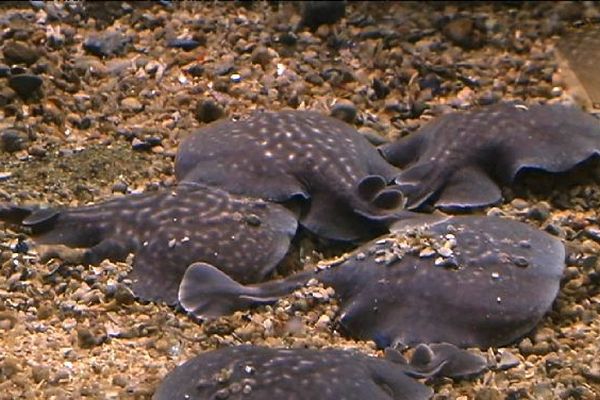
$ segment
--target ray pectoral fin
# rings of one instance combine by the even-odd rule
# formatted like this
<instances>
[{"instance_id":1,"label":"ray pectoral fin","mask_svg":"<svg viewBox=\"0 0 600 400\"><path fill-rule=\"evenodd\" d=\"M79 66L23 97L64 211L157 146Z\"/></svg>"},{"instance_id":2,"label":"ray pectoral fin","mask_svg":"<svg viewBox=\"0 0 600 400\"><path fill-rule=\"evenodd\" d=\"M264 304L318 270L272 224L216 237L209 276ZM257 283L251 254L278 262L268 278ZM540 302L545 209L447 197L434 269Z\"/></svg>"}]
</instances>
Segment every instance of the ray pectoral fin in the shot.
<instances>
[{"instance_id":1,"label":"ray pectoral fin","mask_svg":"<svg viewBox=\"0 0 600 400\"><path fill-rule=\"evenodd\" d=\"M398 188L390 188L383 190L373 199L372 204L378 209L389 211L398 210L404 208L405 203L405 199L402 191Z\"/></svg>"},{"instance_id":2,"label":"ray pectoral fin","mask_svg":"<svg viewBox=\"0 0 600 400\"><path fill-rule=\"evenodd\" d=\"M382 157L388 161L392 165L403 168L420 157L427 141L427 135L425 135L421 132L417 132L409 135L394 142L383 145L378 148Z\"/></svg>"},{"instance_id":3,"label":"ray pectoral fin","mask_svg":"<svg viewBox=\"0 0 600 400\"><path fill-rule=\"evenodd\" d=\"M367 226L369 221L365 221L365 217L359 213L344 201L336 201L329 196L317 193L311 199L310 208L306 215L301 218L300 222L305 228L318 235L328 239L343 241L353 241L377 233L377 227L373 226Z\"/></svg>"},{"instance_id":4,"label":"ray pectoral fin","mask_svg":"<svg viewBox=\"0 0 600 400\"><path fill-rule=\"evenodd\" d=\"M357 189L359 197L366 201L370 202L386 187L387 183L383 177L379 175L369 175L360 180L358 184Z\"/></svg>"},{"instance_id":5,"label":"ray pectoral fin","mask_svg":"<svg viewBox=\"0 0 600 400\"><path fill-rule=\"evenodd\" d=\"M193 264L188 267L179 286L178 297L180 303L185 310L198 318L215 317L230 314L236 311L274 303L281 298L301 286L312 277L312 273L300 273L284 280L276 280L254 285L242 285L214 266L203 262Z\"/></svg>"},{"instance_id":6,"label":"ray pectoral fin","mask_svg":"<svg viewBox=\"0 0 600 400\"><path fill-rule=\"evenodd\" d=\"M488 366L486 358L480 354L468 350L462 349L452 344L446 343L429 344L421 344L417 346L408 365L412 368L413 376L422 377L440 376L454 378L461 378L475 375L480 373L485 370Z\"/></svg>"},{"instance_id":7,"label":"ray pectoral fin","mask_svg":"<svg viewBox=\"0 0 600 400\"><path fill-rule=\"evenodd\" d=\"M371 371L374 382L380 386L384 392L392 392L392 399L407 400L427 400L432 396L433 390L427 386L411 378L404 371L399 373L398 369L404 369L403 365L397 367L384 364L378 364L373 366Z\"/></svg>"},{"instance_id":8,"label":"ray pectoral fin","mask_svg":"<svg viewBox=\"0 0 600 400\"><path fill-rule=\"evenodd\" d=\"M22 225L27 225L29 226L35 224L35 219L39 219L35 215L41 216L41 220L52 219L58 214L58 210L53 208L45 209L35 206L21 206L9 203L0 203L0 220L11 224ZM29 223L25 223L24 221L33 219L34 221L30 221Z\"/></svg>"},{"instance_id":9,"label":"ray pectoral fin","mask_svg":"<svg viewBox=\"0 0 600 400\"><path fill-rule=\"evenodd\" d=\"M481 207L497 203L502 200L502 194L499 187L486 172L475 166L471 166L462 168L454 173L446 185L442 189L438 199L435 204L439 208L448 210L466 208Z\"/></svg>"},{"instance_id":10,"label":"ray pectoral fin","mask_svg":"<svg viewBox=\"0 0 600 400\"><path fill-rule=\"evenodd\" d=\"M398 187L406 198L406 207L410 209L414 209L419 207L437 193L443 185L443 179L446 173L440 170L440 166L433 162L419 162L406 169L395 178L395 182Z\"/></svg>"},{"instance_id":11,"label":"ray pectoral fin","mask_svg":"<svg viewBox=\"0 0 600 400\"><path fill-rule=\"evenodd\" d=\"M97 264L106 259L117 261L124 261L130 253L134 251L136 247L136 241L132 238L105 238L97 244L91 247L85 251L83 261L88 264Z\"/></svg>"},{"instance_id":12,"label":"ray pectoral fin","mask_svg":"<svg viewBox=\"0 0 600 400\"><path fill-rule=\"evenodd\" d=\"M278 296L267 296L261 297L258 290L240 284L218 269L208 263L194 263L188 267L180 284L178 294L179 302L187 312L199 318L216 317L233 313L234 311L247 309L254 306L272 304L278 300Z\"/></svg>"}]
</instances>

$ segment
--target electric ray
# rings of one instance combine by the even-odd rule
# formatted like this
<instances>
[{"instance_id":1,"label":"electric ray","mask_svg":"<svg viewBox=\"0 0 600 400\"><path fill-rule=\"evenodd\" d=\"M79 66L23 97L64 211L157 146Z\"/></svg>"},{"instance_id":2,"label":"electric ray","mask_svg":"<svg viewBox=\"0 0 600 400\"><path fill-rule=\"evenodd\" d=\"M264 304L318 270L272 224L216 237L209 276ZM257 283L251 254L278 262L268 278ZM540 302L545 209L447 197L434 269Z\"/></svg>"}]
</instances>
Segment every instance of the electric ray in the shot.
<instances>
[{"instance_id":1,"label":"electric ray","mask_svg":"<svg viewBox=\"0 0 600 400\"><path fill-rule=\"evenodd\" d=\"M592 116L576 108L562 105L535 105L528 107L505 103L483 108L464 113L450 113L435 119L413 134L379 148L383 156L391 163L404 169L395 179L407 199L407 208L416 209L427 201L442 209L455 209L485 206L499 202L502 196L499 184L510 184L521 170L530 168L554 172L566 171L596 154L600 151L600 122Z\"/></svg>"},{"instance_id":2,"label":"electric ray","mask_svg":"<svg viewBox=\"0 0 600 400\"><path fill-rule=\"evenodd\" d=\"M0 219L30 228L36 241L43 244L61 244L84 249L82 263L97 263L106 258L113 260L124 260L130 252L135 254L132 271L129 276L132 280L135 294L146 300L162 300L172 304L176 302L179 284L186 269L193 262L201 261L215 266L236 279L246 282L259 282L269 275L286 253L297 226L295 215L282 206L260 200L232 195L222 190L189 183L184 183L173 189L118 198L94 205L65 209L36 209L0 204Z\"/></svg>"},{"instance_id":3,"label":"electric ray","mask_svg":"<svg viewBox=\"0 0 600 400\"><path fill-rule=\"evenodd\" d=\"M180 286L179 299L183 308L201 318L221 315L260 304L271 304L314 278L334 288L340 303L339 325L342 332L354 338L374 340L380 347L401 344L448 342L463 347L488 347L508 344L530 331L550 307L557 294L564 265L565 251L559 240L526 224L496 217L462 216L455 217L427 215L398 223L391 234L364 245L349 255L343 263L328 268L302 272L285 279L254 285L242 286L220 271L202 263L193 264L187 270Z\"/></svg>"},{"instance_id":4,"label":"electric ray","mask_svg":"<svg viewBox=\"0 0 600 400\"><path fill-rule=\"evenodd\" d=\"M422 400L429 399L433 393L431 389L408 376L409 365L392 362L385 359L366 356L355 351L350 351L331 349L277 349L244 345L219 349L201 354L181 365L169 373L158 388L153 397L154 400L187 399L192 400L225 398L230 399L258 400L271 399L309 399L338 400L346 399L399 400Z\"/></svg>"},{"instance_id":5,"label":"electric ray","mask_svg":"<svg viewBox=\"0 0 600 400\"><path fill-rule=\"evenodd\" d=\"M595 27L584 30L570 33L564 36L558 43L557 48L563 71L567 76L567 81L577 93L579 99L587 109L591 109L595 108L600 109L600 77L598 73L598 66L600 63L600 27Z\"/></svg>"},{"instance_id":6,"label":"electric ray","mask_svg":"<svg viewBox=\"0 0 600 400\"><path fill-rule=\"evenodd\" d=\"M353 240L382 232L384 227L368 222L384 220L403 206L403 197L398 189L387 185L400 171L385 161L374 147L352 127L334 118L307 111L281 111L256 113L242 121L219 121L202 128L182 141L177 154L175 169L178 180L184 182L196 182L220 188L229 192L287 204L297 202L302 204L301 224L311 231L323 237L340 240Z\"/></svg>"}]
</instances>

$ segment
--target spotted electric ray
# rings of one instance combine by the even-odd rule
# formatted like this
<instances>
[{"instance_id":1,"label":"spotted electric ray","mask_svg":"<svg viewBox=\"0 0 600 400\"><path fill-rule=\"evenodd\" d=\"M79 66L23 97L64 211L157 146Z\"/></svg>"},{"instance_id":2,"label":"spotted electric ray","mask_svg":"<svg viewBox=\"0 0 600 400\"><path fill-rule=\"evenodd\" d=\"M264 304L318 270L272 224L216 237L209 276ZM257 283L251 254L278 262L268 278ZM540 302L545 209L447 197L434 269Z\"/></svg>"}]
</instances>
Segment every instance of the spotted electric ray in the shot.
<instances>
[{"instance_id":1,"label":"spotted electric ray","mask_svg":"<svg viewBox=\"0 0 600 400\"><path fill-rule=\"evenodd\" d=\"M598 73L598 66L600 63L600 27L595 27L565 35L559 42L557 48L563 72L567 74L567 82L576 92L584 106L590 110L594 108L600 109L600 77Z\"/></svg>"},{"instance_id":2,"label":"spotted electric ray","mask_svg":"<svg viewBox=\"0 0 600 400\"><path fill-rule=\"evenodd\" d=\"M526 224L496 217L464 216L426 216L397 224L393 233L360 247L341 264L322 270L303 272L285 279L254 285L243 286L212 267L198 262L187 269L180 287L179 299L184 309L200 317L216 316L257 305L272 303L314 278L334 288L341 304L339 322L341 331L350 337L374 340L380 347L401 344L448 342L463 347L484 347L506 345L530 331L549 308L558 292L565 256L564 248L559 240Z\"/></svg>"},{"instance_id":3,"label":"spotted electric ray","mask_svg":"<svg viewBox=\"0 0 600 400\"><path fill-rule=\"evenodd\" d=\"M352 240L371 235L376 226L369 221L384 219L402 206L403 199L399 190L386 186L400 171L387 163L370 143L353 128L337 119L306 111L259 112L242 121L218 121L201 129L183 140L177 153L175 171L179 181L200 183L221 188L229 192L284 203L299 201L303 207L300 223L308 229L323 237L340 240Z\"/></svg>"},{"instance_id":4,"label":"spotted electric ray","mask_svg":"<svg viewBox=\"0 0 600 400\"><path fill-rule=\"evenodd\" d=\"M36 210L10 205L0 205L0 219L19 224L30 229L36 242L47 244L63 244L71 247L86 248L81 261L87 263L97 263L106 258L113 260L124 260L130 252L135 254L133 269L129 276L133 281L134 293L145 300L162 300L172 304L176 302L180 280L189 264L200 261L213 265L240 281L257 282L264 279L284 256L296 230L297 222L293 213L278 204L233 195L218 189L187 183L170 190L127 196L92 205L66 209L46 209Z\"/></svg>"},{"instance_id":5,"label":"spotted electric ray","mask_svg":"<svg viewBox=\"0 0 600 400\"><path fill-rule=\"evenodd\" d=\"M531 168L554 172L564 172L600 152L600 122L592 116L572 107L561 105L536 105L527 107L506 103L487 107L464 113L450 113L435 119L413 134L379 148L384 156L391 163L404 169L395 180L407 198L407 208L414 209L429 201L438 207L448 209L479 207L499 202L502 198L499 184L510 184L521 170Z\"/></svg>"},{"instance_id":6,"label":"spotted electric ray","mask_svg":"<svg viewBox=\"0 0 600 400\"><path fill-rule=\"evenodd\" d=\"M167 375L153 396L153 400L182 399L196 400L225 398L245 400L286 399L361 400L365 399L380 400L423 400L431 398L433 391L407 375L408 365L364 355L357 352L332 349L276 349L243 345L235 347L224 348L201 354L181 365Z\"/></svg>"}]
</instances>

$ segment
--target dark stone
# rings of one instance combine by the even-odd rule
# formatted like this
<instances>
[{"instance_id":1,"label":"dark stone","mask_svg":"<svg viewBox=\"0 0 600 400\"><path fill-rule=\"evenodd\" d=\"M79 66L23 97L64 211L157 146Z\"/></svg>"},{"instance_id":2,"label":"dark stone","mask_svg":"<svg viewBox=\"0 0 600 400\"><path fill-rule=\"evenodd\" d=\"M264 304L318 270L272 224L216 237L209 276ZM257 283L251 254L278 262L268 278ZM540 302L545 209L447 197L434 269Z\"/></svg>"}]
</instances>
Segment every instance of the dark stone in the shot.
<instances>
[{"instance_id":1,"label":"dark stone","mask_svg":"<svg viewBox=\"0 0 600 400\"><path fill-rule=\"evenodd\" d=\"M331 116L339 119L347 123L352 124L355 122L357 115L357 111L356 107L353 103L349 102L343 102L335 104L331 111Z\"/></svg>"},{"instance_id":2,"label":"dark stone","mask_svg":"<svg viewBox=\"0 0 600 400\"><path fill-rule=\"evenodd\" d=\"M24 64L28 66L36 62L40 58L40 54L38 50L34 47L32 47L25 43L17 41L12 41L5 44L3 50L4 58L7 64Z\"/></svg>"},{"instance_id":3,"label":"dark stone","mask_svg":"<svg viewBox=\"0 0 600 400\"><path fill-rule=\"evenodd\" d=\"M4 64L0 64L0 78L8 77L10 74L10 67Z\"/></svg>"},{"instance_id":4,"label":"dark stone","mask_svg":"<svg viewBox=\"0 0 600 400\"><path fill-rule=\"evenodd\" d=\"M15 129L8 128L0 132L0 149L10 153L15 152L21 150L26 147L28 142L28 138L25 132L20 131Z\"/></svg>"},{"instance_id":5,"label":"dark stone","mask_svg":"<svg viewBox=\"0 0 600 400\"><path fill-rule=\"evenodd\" d=\"M419 80L419 85L421 90L430 89L433 96L434 95L438 95L441 91L441 81L436 74L432 73L428 73L425 77Z\"/></svg>"},{"instance_id":6,"label":"dark stone","mask_svg":"<svg viewBox=\"0 0 600 400\"><path fill-rule=\"evenodd\" d=\"M15 243L14 249L14 252L17 253L27 253L29 249L29 247L26 242L19 240L16 245Z\"/></svg>"},{"instance_id":7,"label":"dark stone","mask_svg":"<svg viewBox=\"0 0 600 400\"><path fill-rule=\"evenodd\" d=\"M202 44L198 41L193 39L172 39L167 42L167 46L173 48L177 48L181 49L185 51L190 51L200 46Z\"/></svg>"},{"instance_id":8,"label":"dark stone","mask_svg":"<svg viewBox=\"0 0 600 400\"><path fill-rule=\"evenodd\" d=\"M500 100L500 96L495 92L491 91L485 91L478 99L478 104L481 105L490 105L496 103Z\"/></svg>"},{"instance_id":9,"label":"dark stone","mask_svg":"<svg viewBox=\"0 0 600 400\"><path fill-rule=\"evenodd\" d=\"M121 181L119 181L112 186L112 192L115 193L121 193L125 194L127 192L127 188L128 188L127 184Z\"/></svg>"},{"instance_id":10,"label":"dark stone","mask_svg":"<svg viewBox=\"0 0 600 400\"><path fill-rule=\"evenodd\" d=\"M200 122L204 123L208 123L212 122L221 118L225 115L223 108L211 99L199 101L195 109L195 118Z\"/></svg>"},{"instance_id":11,"label":"dark stone","mask_svg":"<svg viewBox=\"0 0 600 400\"><path fill-rule=\"evenodd\" d=\"M152 145L146 141L145 140L141 140L135 137L132 141L132 149L135 151L146 151L151 149Z\"/></svg>"},{"instance_id":12,"label":"dark stone","mask_svg":"<svg viewBox=\"0 0 600 400\"><path fill-rule=\"evenodd\" d=\"M320 25L329 24L333 24L337 22L345 16L345 1L307 1L302 3L302 16L298 28L307 27L312 30L316 30Z\"/></svg>"},{"instance_id":13,"label":"dark stone","mask_svg":"<svg viewBox=\"0 0 600 400\"><path fill-rule=\"evenodd\" d=\"M98 36L94 36L90 37L84 42L83 47L86 52L101 57L109 57L115 55L123 54L128 46L131 42L131 38L124 35L116 30L112 32L108 32Z\"/></svg>"},{"instance_id":14,"label":"dark stone","mask_svg":"<svg viewBox=\"0 0 600 400\"><path fill-rule=\"evenodd\" d=\"M216 66L214 72L216 75L221 76L226 75L234 71L234 67L232 64L228 63L223 63L221 64Z\"/></svg>"},{"instance_id":15,"label":"dark stone","mask_svg":"<svg viewBox=\"0 0 600 400\"><path fill-rule=\"evenodd\" d=\"M22 98L28 98L38 90L41 86L43 82L42 78L35 75L27 74L23 74L10 77L8 82L10 87Z\"/></svg>"},{"instance_id":16,"label":"dark stone","mask_svg":"<svg viewBox=\"0 0 600 400\"><path fill-rule=\"evenodd\" d=\"M384 99L390 92L390 90L388 86L382 81L376 78L373 81L372 87L377 97L377 99Z\"/></svg>"},{"instance_id":17,"label":"dark stone","mask_svg":"<svg viewBox=\"0 0 600 400\"><path fill-rule=\"evenodd\" d=\"M194 77L198 77L202 75L204 72L204 68L203 66L199 64L195 64L187 69L187 72Z\"/></svg>"},{"instance_id":18,"label":"dark stone","mask_svg":"<svg viewBox=\"0 0 600 400\"><path fill-rule=\"evenodd\" d=\"M282 44L286 45L287 46L292 46L296 44L298 40L298 39L297 35L292 32L285 32L278 37L278 41Z\"/></svg>"},{"instance_id":19,"label":"dark stone","mask_svg":"<svg viewBox=\"0 0 600 400\"><path fill-rule=\"evenodd\" d=\"M4 88L0 88L0 107L3 107L7 105L12 102L12 101L16 96L16 94L14 90L8 87L2 87Z\"/></svg>"},{"instance_id":20,"label":"dark stone","mask_svg":"<svg viewBox=\"0 0 600 400\"><path fill-rule=\"evenodd\" d=\"M475 21L467 17L459 17L452 20L445 25L442 31L447 38L455 44L466 49L472 49L480 47L483 43L485 38L483 33L476 27Z\"/></svg>"},{"instance_id":21,"label":"dark stone","mask_svg":"<svg viewBox=\"0 0 600 400\"><path fill-rule=\"evenodd\" d=\"M86 116L79 120L77 124L77 128L84 130L88 129L91 127L92 119L89 117Z\"/></svg>"}]
</instances>

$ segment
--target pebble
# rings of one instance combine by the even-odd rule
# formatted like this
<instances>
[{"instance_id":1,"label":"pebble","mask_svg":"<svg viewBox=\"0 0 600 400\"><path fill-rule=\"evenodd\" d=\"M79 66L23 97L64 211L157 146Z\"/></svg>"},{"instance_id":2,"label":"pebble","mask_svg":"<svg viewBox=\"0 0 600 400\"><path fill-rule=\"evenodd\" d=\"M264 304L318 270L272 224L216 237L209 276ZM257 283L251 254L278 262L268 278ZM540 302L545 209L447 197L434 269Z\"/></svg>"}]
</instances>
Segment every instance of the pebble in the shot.
<instances>
[{"instance_id":1,"label":"pebble","mask_svg":"<svg viewBox=\"0 0 600 400\"><path fill-rule=\"evenodd\" d=\"M202 44L198 41L193 39L172 39L167 42L167 47L176 48L182 49L182 50L186 51L190 51L200 46Z\"/></svg>"},{"instance_id":2,"label":"pebble","mask_svg":"<svg viewBox=\"0 0 600 400\"><path fill-rule=\"evenodd\" d=\"M500 359L496 367L499 370L506 370L515 367L520 364L519 359L507 349L503 349L499 351L500 355Z\"/></svg>"},{"instance_id":3,"label":"pebble","mask_svg":"<svg viewBox=\"0 0 600 400\"><path fill-rule=\"evenodd\" d=\"M39 384L43 381L49 381L51 369L47 366L43 365L35 365L31 367L32 380L33 378L34 382Z\"/></svg>"},{"instance_id":4,"label":"pebble","mask_svg":"<svg viewBox=\"0 0 600 400\"><path fill-rule=\"evenodd\" d=\"M7 152L12 153L25 149L29 141L28 137L26 133L12 128L8 128L0 131L0 150Z\"/></svg>"},{"instance_id":5,"label":"pebble","mask_svg":"<svg viewBox=\"0 0 600 400\"><path fill-rule=\"evenodd\" d=\"M272 58L268 48L264 46L259 45L252 51L251 58L252 63L261 65L263 68L270 64Z\"/></svg>"},{"instance_id":6,"label":"pebble","mask_svg":"<svg viewBox=\"0 0 600 400\"><path fill-rule=\"evenodd\" d=\"M15 64L23 64L29 66L35 63L40 57L40 52L36 48L31 46L26 43L19 41L10 41L5 44L3 49L3 53L4 57L6 63L10 65Z\"/></svg>"},{"instance_id":7,"label":"pebble","mask_svg":"<svg viewBox=\"0 0 600 400\"><path fill-rule=\"evenodd\" d=\"M478 390L475 396L475 400L502 400L505 398L504 397L498 389L489 387L485 387L479 390Z\"/></svg>"},{"instance_id":8,"label":"pebble","mask_svg":"<svg viewBox=\"0 0 600 400\"><path fill-rule=\"evenodd\" d=\"M94 35L85 40L83 47L85 51L99 57L110 57L116 55L120 55L124 53L128 45L131 41L131 38L124 35L120 32L116 31L108 32L99 35Z\"/></svg>"},{"instance_id":9,"label":"pebble","mask_svg":"<svg viewBox=\"0 0 600 400\"><path fill-rule=\"evenodd\" d=\"M198 102L194 111L194 115L197 121L204 123L209 123L215 121L224 117L225 113L221 106L211 99L207 99Z\"/></svg>"},{"instance_id":10,"label":"pebble","mask_svg":"<svg viewBox=\"0 0 600 400\"><path fill-rule=\"evenodd\" d=\"M340 100L332 107L330 116L337 118L349 124L353 124L356 120L358 111L355 105L351 101L345 100Z\"/></svg>"},{"instance_id":11,"label":"pebble","mask_svg":"<svg viewBox=\"0 0 600 400\"><path fill-rule=\"evenodd\" d=\"M17 95L15 91L9 87L7 86L3 87L2 88L0 84L0 107L3 107L11 103L13 99L15 99Z\"/></svg>"},{"instance_id":12,"label":"pebble","mask_svg":"<svg viewBox=\"0 0 600 400\"><path fill-rule=\"evenodd\" d=\"M111 191L114 193L120 193L124 194L127 192L128 186L125 182L120 181L113 184Z\"/></svg>"},{"instance_id":13,"label":"pebble","mask_svg":"<svg viewBox=\"0 0 600 400\"><path fill-rule=\"evenodd\" d=\"M135 295L132 290L128 287L122 284L118 284L116 288L114 295L115 298L119 304L128 305L132 304L135 300Z\"/></svg>"},{"instance_id":14,"label":"pebble","mask_svg":"<svg viewBox=\"0 0 600 400\"><path fill-rule=\"evenodd\" d=\"M128 97L121 100L121 106L123 110L130 112L137 112L135 113L142 111L144 108L143 104L140 101L133 97Z\"/></svg>"},{"instance_id":15,"label":"pebble","mask_svg":"<svg viewBox=\"0 0 600 400\"><path fill-rule=\"evenodd\" d=\"M43 82L42 78L38 76L30 74L22 74L20 75L15 75L10 77L8 83L11 89L13 89L20 97L24 98L28 98L32 96L41 86Z\"/></svg>"},{"instance_id":16,"label":"pebble","mask_svg":"<svg viewBox=\"0 0 600 400\"><path fill-rule=\"evenodd\" d=\"M483 44L484 40L483 34L475 28L475 23L471 18L465 17L459 17L452 20L445 25L442 31L447 38L455 44L466 49L472 49L480 47Z\"/></svg>"},{"instance_id":17,"label":"pebble","mask_svg":"<svg viewBox=\"0 0 600 400\"><path fill-rule=\"evenodd\" d=\"M4 78L9 76L11 72L11 68L9 66L0 63L0 78Z\"/></svg>"}]
</instances>

